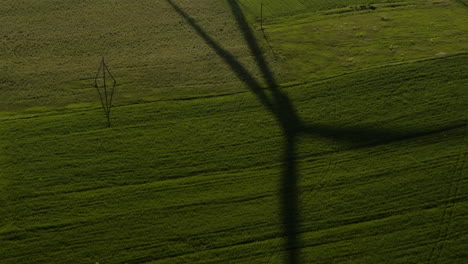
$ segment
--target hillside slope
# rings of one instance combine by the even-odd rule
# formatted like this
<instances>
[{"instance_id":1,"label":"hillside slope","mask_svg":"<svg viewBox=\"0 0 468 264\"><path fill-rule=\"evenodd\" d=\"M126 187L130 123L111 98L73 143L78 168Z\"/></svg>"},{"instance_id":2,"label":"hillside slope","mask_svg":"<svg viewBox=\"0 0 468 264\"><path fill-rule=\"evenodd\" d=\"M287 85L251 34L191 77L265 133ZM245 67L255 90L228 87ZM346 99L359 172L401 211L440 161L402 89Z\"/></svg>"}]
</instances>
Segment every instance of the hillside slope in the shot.
<instances>
[{"instance_id":1,"label":"hillside slope","mask_svg":"<svg viewBox=\"0 0 468 264\"><path fill-rule=\"evenodd\" d=\"M215 98L142 104L116 108L114 128L104 129L100 110L96 110L1 122L0 139L3 157L1 164L3 214L0 233L1 263L90 263L283 263L284 232L281 222L281 187L283 166L284 138L275 120L250 93ZM300 254L305 263L381 263L390 258L395 263L421 263L431 258L438 263L459 263L468 257L467 188L466 169L466 90L468 55L457 56L371 70L286 89L293 106L312 130L297 142L296 164L298 176L299 210Z\"/></svg>"},{"instance_id":2,"label":"hillside slope","mask_svg":"<svg viewBox=\"0 0 468 264\"><path fill-rule=\"evenodd\" d=\"M277 12L261 32L248 9L249 2L205 0L112 1L69 1L47 0L21 2L5 0L0 9L5 14L0 21L9 26L0 28L3 43L0 47L0 204L0 263L370 263L465 263L468 259L468 201L466 172L468 121L468 68L466 8L454 1L409 1L401 6L379 2L377 10L337 8L328 3L354 5L354 0L326 2L324 9L314 9L305 1L287 0L303 10L288 14ZM100 56L105 56L119 83L111 119L112 127L107 129L92 82ZM283 9L277 0L276 11Z\"/></svg>"}]
</instances>

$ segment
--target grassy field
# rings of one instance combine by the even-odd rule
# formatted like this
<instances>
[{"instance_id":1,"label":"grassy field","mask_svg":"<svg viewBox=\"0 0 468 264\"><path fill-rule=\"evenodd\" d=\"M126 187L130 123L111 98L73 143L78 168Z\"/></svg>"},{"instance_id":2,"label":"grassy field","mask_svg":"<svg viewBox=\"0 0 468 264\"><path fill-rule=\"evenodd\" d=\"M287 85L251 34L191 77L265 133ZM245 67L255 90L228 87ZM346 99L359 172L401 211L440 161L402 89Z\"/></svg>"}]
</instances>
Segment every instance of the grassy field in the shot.
<instances>
[{"instance_id":1,"label":"grassy field","mask_svg":"<svg viewBox=\"0 0 468 264\"><path fill-rule=\"evenodd\" d=\"M31 111L50 111L51 107L60 108L73 104L77 107L84 108L91 106L98 102L95 90L92 85L101 57L105 57L110 68L119 81L118 94L115 102L120 105L141 102L176 98L212 95L244 91L241 84L232 73L196 35L187 23L183 22L166 1L115 1L105 0L77 3L69 1L46 0L21 2L10 0L4 0L0 6L0 13L5 14L0 17L0 23L7 26L0 27L0 88L3 97L0 112L15 112L31 108ZM255 73L250 56L225 1L200 1L195 5L190 1L179 1L182 7L194 17L207 33L216 37L219 43L233 52L236 56L251 72Z\"/></svg>"},{"instance_id":2,"label":"grassy field","mask_svg":"<svg viewBox=\"0 0 468 264\"><path fill-rule=\"evenodd\" d=\"M267 0L263 1L249 0L239 0L247 9L247 10L253 14L259 15L261 6L263 2L264 14L268 16L288 16L294 14L303 13L311 11L319 11L337 8L345 8L361 6L367 6L377 4L399 3L403 2L408 3L417 3L424 2L424 0L411 0L407 1L391 0L336 0L332 1L322 0L294 0L276 1Z\"/></svg>"},{"instance_id":3,"label":"grassy field","mask_svg":"<svg viewBox=\"0 0 468 264\"><path fill-rule=\"evenodd\" d=\"M115 110L115 129L103 129L98 110L31 119L2 121L2 148L9 157L1 163L7 201L0 242L5 263L26 263L33 258L38 263L94 262L109 263L138 263L159 259L156 263L223 262L281 263L281 232L278 191L281 172L282 135L272 116L264 112L252 94L167 103L155 103L122 107ZM468 183L463 176L466 156L466 88L468 55L379 69L286 89L296 108L309 124L348 132L341 136L334 133L305 135L298 144L298 164L300 179L300 226L304 260L327 263L334 259L338 262L380 263L389 258L398 263L420 263L426 261L433 247L440 248L440 263L457 263L466 258L467 197L465 190Z\"/></svg>"},{"instance_id":4,"label":"grassy field","mask_svg":"<svg viewBox=\"0 0 468 264\"><path fill-rule=\"evenodd\" d=\"M0 246L3 263L59 263L141 263L154 260L159 263L282 263L282 238L279 189L282 168L283 136L273 116L267 113L252 95L246 94L176 102L142 104L115 108L114 129L104 129L99 109L30 119L3 121L1 126L3 191L4 200ZM382 263L391 258L396 263L421 263L427 261L434 247L440 263L459 263L467 257L467 179L463 177L466 157L466 89L468 56L464 55L372 70L286 89L298 113L319 132L305 135L298 140L297 164L300 181L299 185L300 231L302 242L301 254L306 262L326 263Z\"/></svg>"},{"instance_id":5,"label":"grassy field","mask_svg":"<svg viewBox=\"0 0 468 264\"><path fill-rule=\"evenodd\" d=\"M45 0L19 3L7 0L0 7L2 24L11 25L0 29L3 43L0 54L0 228L0 263L361 263L463 263L468 261L468 181L466 174L468 119L468 90L467 9L455 1L411 1L394 8L386 0L375 4L379 9L341 12L364 1L318 1L320 8L307 1L282 1L295 10L287 15L278 0L263 34L248 8L255 8L253 1L169 1L109 1L78 2ZM112 116L112 127L108 129L91 80L103 55L120 83ZM354 64L348 65L345 58L354 57Z\"/></svg>"},{"instance_id":6,"label":"grassy field","mask_svg":"<svg viewBox=\"0 0 468 264\"><path fill-rule=\"evenodd\" d=\"M75 3L51 0L18 3L17 1L7 0L0 7L0 13L8 14L0 18L1 23L8 26L0 27L0 89L3 99L0 109L0 117L16 116L20 111L28 114L69 108L84 109L95 106L99 100L92 85L101 57L105 57L111 70L118 80L117 94L114 103L118 105L182 98L202 97L246 91L245 86L202 40L197 34L172 8L165 0L131 2L102 0L89 3ZM374 4L379 9L348 12L350 8L329 9L347 4L354 8L355 1L321 1L321 9L304 9L304 13L294 15L266 14L266 41L260 31L255 32L261 50L280 83L287 83L322 78L384 64L458 53L466 50L460 43L468 41L467 10L453 1L443 1L438 4L428 1L417 0L398 4L390 4L385 1ZM184 0L176 3L221 46L230 52L258 79L260 74L226 1L203 0L194 5L191 1ZM242 6L253 26L258 27L247 1ZM293 1L272 1L273 5L284 3L294 7ZM313 2L303 1L308 5Z\"/></svg>"},{"instance_id":7,"label":"grassy field","mask_svg":"<svg viewBox=\"0 0 468 264\"><path fill-rule=\"evenodd\" d=\"M373 11L368 10L342 13L343 9L333 10L323 13L309 13L305 16L295 16L280 17L271 21L272 25L266 25L266 34L278 56L294 69L295 80L300 79L321 78L389 63L396 63L429 57L442 56L466 51L466 47L459 44L468 42L468 21L467 10L455 2L424 2L416 4L397 6L376 5L377 9Z\"/></svg>"}]
</instances>

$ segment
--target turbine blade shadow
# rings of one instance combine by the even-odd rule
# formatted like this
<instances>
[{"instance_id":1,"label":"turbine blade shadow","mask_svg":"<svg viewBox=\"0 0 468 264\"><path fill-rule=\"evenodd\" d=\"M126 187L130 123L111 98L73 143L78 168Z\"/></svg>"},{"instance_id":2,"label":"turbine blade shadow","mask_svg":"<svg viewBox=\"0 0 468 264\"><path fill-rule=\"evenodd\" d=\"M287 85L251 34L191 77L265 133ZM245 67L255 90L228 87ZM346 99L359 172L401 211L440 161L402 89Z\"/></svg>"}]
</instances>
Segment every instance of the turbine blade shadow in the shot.
<instances>
[{"instance_id":1,"label":"turbine blade shadow","mask_svg":"<svg viewBox=\"0 0 468 264\"><path fill-rule=\"evenodd\" d=\"M301 241L298 229L299 221L297 183L298 185L297 147L299 136L304 135L315 137L328 137L340 142L362 145L380 144L422 136L464 126L465 124L452 126L429 130L411 131L407 129L386 129L371 127L340 127L324 125L307 125L302 121L290 99L280 88L265 58L252 30L237 1L233 0L226 0L237 23L252 57L255 61L267 86L265 89L256 79L239 61L234 55L225 49L211 37L183 10L171 0L165 0L180 17L184 19L200 37L226 64L231 70L248 88L265 108L274 115L283 133L284 139L284 149L282 159L282 172L279 190L281 219L285 239L284 250L286 251L285 264L297 264L301 263L300 255Z\"/></svg>"}]
</instances>

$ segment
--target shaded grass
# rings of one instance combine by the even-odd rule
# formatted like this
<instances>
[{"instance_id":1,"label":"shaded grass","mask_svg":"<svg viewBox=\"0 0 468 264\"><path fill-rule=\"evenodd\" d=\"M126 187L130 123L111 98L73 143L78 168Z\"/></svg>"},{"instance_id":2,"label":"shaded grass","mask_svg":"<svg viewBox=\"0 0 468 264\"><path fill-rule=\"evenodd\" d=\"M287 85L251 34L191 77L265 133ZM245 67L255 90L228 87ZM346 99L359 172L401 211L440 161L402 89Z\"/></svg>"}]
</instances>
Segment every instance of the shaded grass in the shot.
<instances>
[{"instance_id":1,"label":"shaded grass","mask_svg":"<svg viewBox=\"0 0 468 264\"><path fill-rule=\"evenodd\" d=\"M266 80L269 90L254 78L262 72L251 72L255 62L264 64L259 46L252 50L253 36L249 36L252 55L244 48L237 54L243 29L230 39L220 39L229 49L218 48L216 54L226 56L210 69L225 68L213 83L207 67L189 73L200 75L180 77L178 64L192 62L178 52L179 29L174 35L174 46L164 52L177 62L164 75L149 71L122 77L124 85L139 87L138 91L122 91L122 101L127 103L200 96L242 91L234 75L245 79L257 98L246 93L207 99L149 103L116 108L115 129L104 129L98 110L82 111L73 106L59 115L52 113L36 118L2 121L2 153L0 187L9 190L1 196L3 221L0 230L0 252L7 262L27 263L31 257L37 262L82 262L140 263L153 261L157 263L282 263L285 235L280 219L286 217L276 206L282 202L279 187L284 188L284 158L277 155L284 150L284 129L298 122L287 118L299 116L312 125L307 127L309 133L291 143L294 162L300 176L300 225L298 229L303 239L300 250L306 262L341 262L376 263L391 259L398 263L418 263L442 260L456 264L465 258L466 232L466 202L464 173L466 126L466 55L370 70L288 88L289 96L279 91L275 80ZM31 104L43 105L29 110L32 114L49 107L40 96L65 96L72 91L86 89L86 77L60 86L63 93L31 92ZM213 23L204 15L187 20L194 25L202 25L199 35L216 36L219 24ZM44 2L33 4L33 14L39 10L70 12L70 3ZM110 8L113 15L139 10L145 7L124 2ZM168 84L166 98L153 91L158 77ZM138 59L146 58L144 46L127 50ZM199 7L186 1L177 1L192 13L201 14ZM215 53L209 51L196 59L212 63ZM192 31L192 39L183 43L198 48L206 44L194 40ZM219 5L219 11L209 15L225 17L227 8ZM31 50L20 46L17 55L28 57ZM236 89L212 90L218 86L230 86ZM170 16L169 23L185 24ZM307 70L294 78L305 78ZM296 52L302 52L309 46L305 45ZM256 57L249 65L248 56ZM135 38L135 43L142 44L142 39ZM41 79L51 73L43 71ZM271 111L265 113L261 103ZM301 35L302 29L290 35ZM129 68L142 70L139 65Z\"/></svg>"},{"instance_id":2,"label":"shaded grass","mask_svg":"<svg viewBox=\"0 0 468 264\"><path fill-rule=\"evenodd\" d=\"M468 1L464 0L457 0L457 2L458 2L467 7L468 7Z\"/></svg>"},{"instance_id":3,"label":"shaded grass","mask_svg":"<svg viewBox=\"0 0 468 264\"><path fill-rule=\"evenodd\" d=\"M36 262L175 263L282 263L283 240L278 205L283 143L282 135L273 115L265 111L253 95L245 93L231 96L195 100L142 104L115 108L114 128L106 129L99 109L27 119L1 121L0 143L3 157L0 161L2 181L7 183L0 230L0 254L4 262L26 263L32 259ZM365 128L393 131L403 135L418 131L429 131L423 135L407 138L369 138L359 133L348 135L356 140L334 141L327 134L301 137L298 143L300 230L304 242L301 251L305 262L376 263L391 259L398 263L421 263L427 260L436 243L445 243L439 259L446 263L459 263L466 258L466 183L461 165L466 160L466 89L467 55L445 58L370 70L285 89L303 120L338 129ZM453 216L448 219L441 216L449 203L454 203ZM456 195L451 191L452 181L457 181L459 190ZM447 240L438 230L448 226Z\"/></svg>"}]
</instances>

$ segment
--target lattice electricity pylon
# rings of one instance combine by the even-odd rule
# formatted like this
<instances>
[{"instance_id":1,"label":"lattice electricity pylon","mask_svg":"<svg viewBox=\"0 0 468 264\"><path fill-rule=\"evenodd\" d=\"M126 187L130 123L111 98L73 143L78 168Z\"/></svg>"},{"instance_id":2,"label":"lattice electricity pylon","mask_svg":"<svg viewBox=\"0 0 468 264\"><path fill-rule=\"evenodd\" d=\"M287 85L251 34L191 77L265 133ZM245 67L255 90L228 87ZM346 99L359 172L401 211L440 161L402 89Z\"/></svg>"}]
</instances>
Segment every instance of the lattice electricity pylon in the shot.
<instances>
[{"instance_id":1,"label":"lattice electricity pylon","mask_svg":"<svg viewBox=\"0 0 468 264\"><path fill-rule=\"evenodd\" d=\"M100 65L95 78L95 86L98 92L101 102L103 108L107 119L107 126L110 127L110 116L114 91L117 83L115 79L109 70L103 58L102 59ZM107 75L109 76L112 82L112 86L107 88Z\"/></svg>"}]
</instances>

